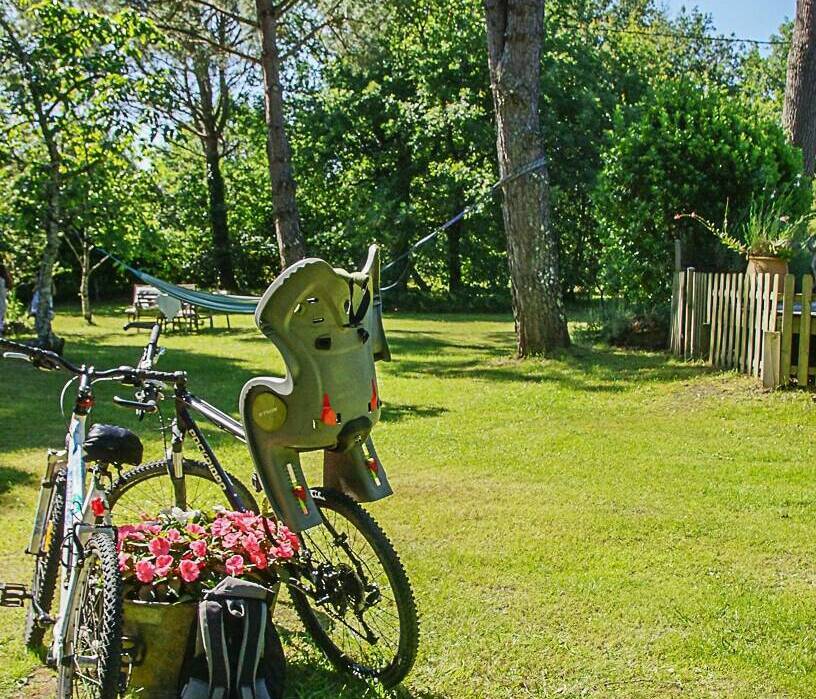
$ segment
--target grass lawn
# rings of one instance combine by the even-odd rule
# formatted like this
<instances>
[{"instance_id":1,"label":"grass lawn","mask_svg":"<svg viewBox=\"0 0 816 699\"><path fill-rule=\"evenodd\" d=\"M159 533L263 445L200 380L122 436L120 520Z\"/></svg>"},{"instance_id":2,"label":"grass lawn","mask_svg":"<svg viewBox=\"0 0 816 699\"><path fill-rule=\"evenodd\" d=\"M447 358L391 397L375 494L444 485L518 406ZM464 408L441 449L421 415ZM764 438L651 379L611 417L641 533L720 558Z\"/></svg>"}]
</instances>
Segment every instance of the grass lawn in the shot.
<instances>
[{"instance_id":1,"label":"grass lawn","mask_svg":"<svg viewBox=\"0 0 816 699\"><path fill-rule=\"evenodd\" d=\"M419 660L400 695L417 699L535 697L808 697L816 695L816 481L814 477L814 408L809 394L791 392L763 394L751 378L715 373L656 354L627 352L579 344L558 360L512 361L513 327L508 317L400 316L386 320L395 361L380 367L384 416L374 435L396 495L370 508L394 541L413 580L423 621ZM58 445L64 433L56 402L62 375L38 373L21 364L0 361L0 568L5 579L28 581L31 563L23 553L45 447ZM249 377L281 369L275 350L244 317L236 329L167 336L161 368L190 370L192 390L234 413L239 389ZM147 333L124 335L121 316L111 312L90 329L75 315L59 315L56 329L67 338L68 358L91 358L101 366L135 362ZM291 697L362 697L366 690L337 678L286 616ZM0 697L23 696L14 686L38 664L21 648L22 613L0 611ZM243 446L216 432L212 440L230 469L249 474ZM110 386L100 390L96 419L134 425L133 417L102 398L118 390ZM142 425L149 455L160 454L160 441L152 422Z\"/></svg>"}]
</instances>

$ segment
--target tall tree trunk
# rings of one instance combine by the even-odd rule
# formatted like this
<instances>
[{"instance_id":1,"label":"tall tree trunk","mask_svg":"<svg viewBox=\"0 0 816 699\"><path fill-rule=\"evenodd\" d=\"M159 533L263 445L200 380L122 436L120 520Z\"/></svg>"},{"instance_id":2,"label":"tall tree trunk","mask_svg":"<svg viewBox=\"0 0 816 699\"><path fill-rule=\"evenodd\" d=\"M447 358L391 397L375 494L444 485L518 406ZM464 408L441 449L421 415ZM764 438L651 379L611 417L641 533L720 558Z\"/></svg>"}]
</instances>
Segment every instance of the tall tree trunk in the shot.
<instances>
[{"instance_id":1,"label":"tall tree trunk","mask_svg":"<svg viewBox=\"0 0 816 699\"><path fill-rule=\"evenodd\" d=\"M81 313L87 324L93 323L89 292L89 284L91 273L91 246L84 235L81 241L82 248L81 250L80 271L81 275L80 282L80 289L79 293L81 302Z\"/></svg>"},{"instance_id":2,"label":"tall tree trunk","mask_svg":"<svg viewBox=\"0 0 816 699\"><path fill-rule=\"evenodd\" d=\"M558 248L550 223L547 168L543 168L534 174L520 177L503 186L503 217L506 235L518 355L545 354L570 345L559 275ZM540 57L543 26L544 0L485 0L489 68L497 129L497 151L500 174L503 178L543 155L539 122Z\"/></svg>"},{"instance_id":3,"label":"tall tree trunk","mask_svg":"<svg viewBox=\"0 0 816 699\"><path fill-rule=\"evenodd\" d=\"M816 167L816 0L796 0L796 15L788 57L786 84L783 114L783 126L794 144L802 148L806 175L812 176Z\"/></svg>"},{"instance_id":4,"label":"tall tree trunk","mask_svg":"<svg viewBox=\"0 0 816 699\"><path fill-rule=\"evenodd\" d=\"M200 99L202 137L201 142L205 158L208 195L208 211L212 236L214 261L220 286L230 290L236 287L231 250L224 179L221 168L221 153L219 141L220 131L218 127L215 111L213 88L210 77L210 66L211 56L204 51L194 57L193 65ZM222 94L220 99L229 101L229 95ZM222 107L228 110L228 102Z\"/></svg>"},{"instance_id":5,"label":"tall tree trunk","mask_svg":"<svg viewBox=\"0 0 816 699\"><path fill-rule=\"evenodd\" d=\"M34 310L36 333L40 346L50 349L60 351L63 344L52 331L51 312L53 301L53 270L59 254L60 194L59 158L51 157L51 172L47 187L47 198L45 228L46 242L41 259L35 292L37 293L37 304Z\"/></svg>"},{"instance_id":6,"label":"tall tree trunk","mask_svg":"<svg viewBox=\"0 0 816 699\"><path fill-rule=\"evenodd\" d=\"M261 36L261 61L264 77L265 112L267 131L267 149L276 234L282 268L286 267L306 256L306 249L300 226L295 193L295 184L292 171L290 146L285 132L283 98L280 77L280 57L277 40L278 18L274 0L256 0L256 5Z\"/></svg>"},{"instance_id":7,"label":"tall tree trunk","mask_svg":"<svg viewBox=\"0 0 816 699\"><path fill-rule=\"evenodd\" d=\"M218 272L219 283L222 288L231 290L236 288L229 233L224 179L221 169L221 153L216 135L208 135L204 142L209 202L209 214L213 243L213 251L215 264Z\"/></svg>"}]
</instances>

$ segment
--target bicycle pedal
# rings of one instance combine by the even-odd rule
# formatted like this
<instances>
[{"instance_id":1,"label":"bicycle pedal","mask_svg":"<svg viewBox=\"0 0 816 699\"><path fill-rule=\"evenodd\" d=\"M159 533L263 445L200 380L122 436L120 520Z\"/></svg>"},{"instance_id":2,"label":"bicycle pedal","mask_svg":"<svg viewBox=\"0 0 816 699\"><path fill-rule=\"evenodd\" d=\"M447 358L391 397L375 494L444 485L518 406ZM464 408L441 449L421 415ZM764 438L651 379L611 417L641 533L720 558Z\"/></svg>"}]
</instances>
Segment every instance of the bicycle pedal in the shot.
<instances>
[{"instance_id":1,"label":"bicycle pedal","mask_svg":"<svg viewBox=\"0 0 816 699\"><path fill-rule=\"evenodd\" d=\"M32 598L25 585L12 583L0 583L0 607L7 607L18 608L23 606L26 600Z\"/></svg>"}]
</instances>

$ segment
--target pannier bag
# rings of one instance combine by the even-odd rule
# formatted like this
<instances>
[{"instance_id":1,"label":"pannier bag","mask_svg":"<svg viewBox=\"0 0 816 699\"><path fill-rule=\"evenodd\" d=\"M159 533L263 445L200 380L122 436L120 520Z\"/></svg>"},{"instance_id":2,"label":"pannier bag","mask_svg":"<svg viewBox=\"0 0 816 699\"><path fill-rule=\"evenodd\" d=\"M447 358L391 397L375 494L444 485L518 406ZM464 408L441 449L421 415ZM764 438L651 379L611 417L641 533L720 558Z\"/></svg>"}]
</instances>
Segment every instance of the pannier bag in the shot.
<instances>
[{"instance_id":1,"label":"pannier bag","mask_svg":"<svg viewBox=\"0 0 816 699\"><path fill-rule=\"evenodd\" d=\"M194 646L188 653L188 670L182 673L181 699L280 699L283 695L285 671L285 660L281 643L275 627L270 619L268 597L275 594L263 586L228 576L204 597L198 607L198 628L193 640Z\"/></svg>"}]
</instances>

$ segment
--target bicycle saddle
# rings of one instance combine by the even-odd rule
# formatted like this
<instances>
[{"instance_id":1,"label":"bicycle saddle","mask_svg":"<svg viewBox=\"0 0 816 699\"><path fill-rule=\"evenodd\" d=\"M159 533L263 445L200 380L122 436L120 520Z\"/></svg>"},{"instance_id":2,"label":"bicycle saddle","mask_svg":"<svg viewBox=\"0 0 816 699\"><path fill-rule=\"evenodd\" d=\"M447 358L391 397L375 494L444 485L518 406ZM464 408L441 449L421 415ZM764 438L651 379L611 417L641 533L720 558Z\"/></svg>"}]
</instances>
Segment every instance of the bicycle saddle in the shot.
<instances>
[{"instance_id":1,"label":"bicycle saddle","mask_svg":"<svg viewBox=\"0 0 816 699\"><path fill-rule=\"evenodd\" d=\"M141 463L143 455L143 446L138 436L126 428L111 425L95 424L90 428L84 442L84 448L87 460L106 463L137 465Z\"/></svg>"}]
</instances>

